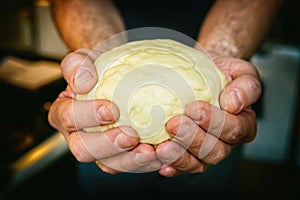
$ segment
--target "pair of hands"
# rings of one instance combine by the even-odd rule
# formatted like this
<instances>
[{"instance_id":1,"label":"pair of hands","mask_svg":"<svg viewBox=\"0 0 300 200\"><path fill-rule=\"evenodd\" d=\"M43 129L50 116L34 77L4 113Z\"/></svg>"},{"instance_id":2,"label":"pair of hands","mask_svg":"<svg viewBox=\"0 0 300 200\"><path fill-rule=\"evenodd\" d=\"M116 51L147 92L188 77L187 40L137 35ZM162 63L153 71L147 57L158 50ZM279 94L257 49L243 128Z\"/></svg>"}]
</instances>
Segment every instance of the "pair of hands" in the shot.
<instances>
[{"instance_id":1,"label":"pair of hands","mask_svg":"<svg viewBox=\"0 0 300 200\"><path fill-rule=\"evenodd\" d=\"M116 121L119 116L118 108L112 103L106 100L84 101L75 100L76 94L88 92L97 82L97 75L93 63L97 56L92 54L86 48L66 55L61 64L63 75L68 84L67 88L58 97L53 103L49 112L49 121L52 126L62 133L71 151L79 162L92 162L96 160L97 165L104 171L111 174L134 171L144 172L158 170L162 176L174 176L183 172L194 173L203 172L210 165L217 164L228 156L234 146L252 141L256 135L256 116L250 106L257 101L261 94L261 86L257 69L250 63L240 59L228 57L219 57L214 60L216 64L225 75L229 83L219 96L220 109L201 101L193 102L186 107L185 114L171 118L166 125L167 130L176 140L165 141L155 147L147 144L140 144L137 133L131 127L118 127L102 132L86 133L83 128L110 124ZM216 123L212 116L220 116L225 120L222 129L210 128ZM96 115L91 109L97 111ZM205 145L209 143L214 145Z\"/></svg>"}]
</instances>

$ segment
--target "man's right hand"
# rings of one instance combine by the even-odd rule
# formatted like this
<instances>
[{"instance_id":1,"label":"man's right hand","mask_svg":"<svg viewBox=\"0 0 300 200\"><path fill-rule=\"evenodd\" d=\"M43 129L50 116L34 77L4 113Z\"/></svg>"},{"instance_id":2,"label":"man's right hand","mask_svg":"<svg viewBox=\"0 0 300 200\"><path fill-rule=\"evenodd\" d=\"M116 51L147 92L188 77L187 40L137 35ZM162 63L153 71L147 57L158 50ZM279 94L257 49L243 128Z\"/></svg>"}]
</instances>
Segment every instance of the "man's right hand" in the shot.
<instances>
[{"instance_id":1,"label":"man's right hand","mask_svg":"<svg viewBox=\"0 0 300 200\"><path fill-rule=\"evenodd\" d=\"M105 100L82 101L76 100L76 94L87 93L97 83L98 79L94 64L95 59L99 56L96 51L91 52L87 49L81 49L67 55L63 60L61 64L63 75L68 84L66 90L62 92L53 103L49 111L48 120L53 127L62 133L68 145L70 150L78 161L83 162L92 162L96 161L97 165L105 172L113 174L120 172L125 172L135 171L144 172L157 170L161 167L161 163L156 158L154 149L151 145L143 144L139 144L139 139L137 133L131 127L116 127L103 132L85 132L84 128L111 124L118 120L119 114L118 108L112 102Z\"/></svg>"}]
</instances>

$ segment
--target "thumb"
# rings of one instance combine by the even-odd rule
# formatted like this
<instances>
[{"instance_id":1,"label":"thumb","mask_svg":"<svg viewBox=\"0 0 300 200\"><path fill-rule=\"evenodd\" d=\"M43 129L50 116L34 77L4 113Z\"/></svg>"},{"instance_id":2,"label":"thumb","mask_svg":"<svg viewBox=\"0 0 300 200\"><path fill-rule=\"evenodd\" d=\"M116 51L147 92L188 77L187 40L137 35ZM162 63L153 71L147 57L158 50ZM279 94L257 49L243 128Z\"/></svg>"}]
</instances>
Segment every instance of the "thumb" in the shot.
<instances>
[{"instance_id":1,"label":"thumb","mask_svg":"<svg viewBox=\"0 0 300 200\"><path fill-rule=\"evenodd\" d=\"M94 86L97 83L98 79L97 73L95 68L93 59L89 56L86 54L81 53L77 52L73 52L69 54L62 60L61 66L64 78L75 93L86 93L90 91Z\"/></svg>"},{"instance_id":2,"label":"thumb","mask_svg":"<svg viewBox=\"0 0 300 200\"><path fill-rule=\"evenodd\" d=\"M240 112L246 108L250 105L254 104L260 97L262 91L261 90L261 85L259 80L252 76L248 75L243 75L235 79L225 87L220 96L220 104L221 108L232 114L236 114Z\"/></svg>"}]
</instances>

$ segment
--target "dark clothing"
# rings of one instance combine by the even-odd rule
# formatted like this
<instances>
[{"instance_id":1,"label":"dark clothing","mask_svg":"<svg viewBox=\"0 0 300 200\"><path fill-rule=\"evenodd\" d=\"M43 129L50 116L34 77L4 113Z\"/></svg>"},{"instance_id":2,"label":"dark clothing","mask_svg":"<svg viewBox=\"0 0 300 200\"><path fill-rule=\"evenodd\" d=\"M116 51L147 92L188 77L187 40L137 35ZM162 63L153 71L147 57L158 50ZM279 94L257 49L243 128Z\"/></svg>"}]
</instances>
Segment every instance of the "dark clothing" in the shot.
<instances>
[{"instance_id":1,"label":"dark clothing","mask_svg":"<svg viewBox=\"0 0 300 200\"><path fill-rule=\"evenodd\" d=\"M210 166L203 174L184 174L170 178L159 175L158 172L138 173L123 173L112 175L103 172L97 167L95 163L78 163L79 190L82 199L115 199L119 198L126 199L189 199L193 197L198 197L195 199L201 199L205 200L210 199L234 199L236 193L238 189L238 182L241 165L241 148L234 149L230 156L215 166Z\"/></svg>"},{"instance_id":2,"label":"dark clothing","mask_svg":"<svg viewBox=\"0 0 300 200\"><path fill-rule=\"evenodd\" d=\"M121 14L124 20L127 29L131 29L141 27L161 27L171 29L185 34L194 39L196 39L199 30L202 22L208 11L214 1L210 0L167 0L153 0L149 1L137 0L115 0L116 6L118 7Z\"/></svg>"},{"instance_id":3,"label":"dark clothing","mask_svg":"<svg viewBox=\"0 0 300 200\"><path fill-rule=\"evenodd\" d=\"M203 174L184 174L171 178L160 176L158 172L138 173L122 173L115 175L111 175L103 172L97 167L95 163L78 163L78 171L80 199L144 199L190 199L194 197L205 200L212 199L235 199L238 189L239 175L241 167L242 153L240 146L232 151L231 155L215 166L210 166Z\"/></svg>"}]
</instances>

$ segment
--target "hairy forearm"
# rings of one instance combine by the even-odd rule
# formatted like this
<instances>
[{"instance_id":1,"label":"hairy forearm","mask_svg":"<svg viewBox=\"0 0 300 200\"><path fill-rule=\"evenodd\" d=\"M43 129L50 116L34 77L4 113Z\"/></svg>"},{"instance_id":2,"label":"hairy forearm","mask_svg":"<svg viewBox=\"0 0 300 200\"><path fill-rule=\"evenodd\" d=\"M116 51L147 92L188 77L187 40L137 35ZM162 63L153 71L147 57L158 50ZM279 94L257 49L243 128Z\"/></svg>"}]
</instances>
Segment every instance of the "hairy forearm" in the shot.
<instances>
[{"instance_id":1,"label":"hairy forearm","mask_svg":"<svg viewBox=\"0 0 300 200\"><path fill-rule=\"evenodd\" d=\"M232 56L240 58L247 59L253 54L264 40L269 31L281 5L281 0L218 0L213 6L207 16L199 33L198 41L207 51L216 56Z\"/></svg>"},{"instance_id":2,"label":"hairy forearm","mask_svg":"<svg viewBox=\"0 0 300 200\"><path fill-rule=\"evenodd\" d=\"M124 25L122 20L117 10L113 4L110 0L53 0L52 5L53 16L59 31L63 39L67 45L71 50L75 50L81 48L93 48L102 41L113 35L118 33L124 31Z\"/></svg>"}]
</instances>

